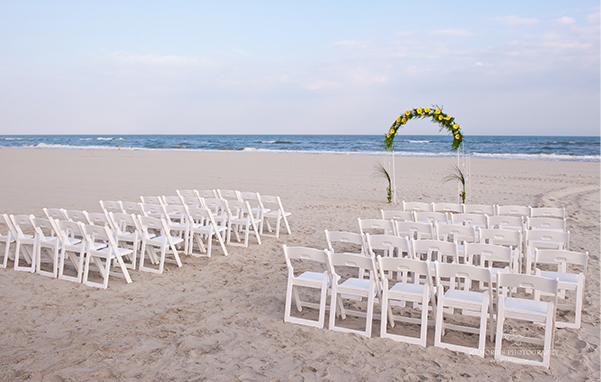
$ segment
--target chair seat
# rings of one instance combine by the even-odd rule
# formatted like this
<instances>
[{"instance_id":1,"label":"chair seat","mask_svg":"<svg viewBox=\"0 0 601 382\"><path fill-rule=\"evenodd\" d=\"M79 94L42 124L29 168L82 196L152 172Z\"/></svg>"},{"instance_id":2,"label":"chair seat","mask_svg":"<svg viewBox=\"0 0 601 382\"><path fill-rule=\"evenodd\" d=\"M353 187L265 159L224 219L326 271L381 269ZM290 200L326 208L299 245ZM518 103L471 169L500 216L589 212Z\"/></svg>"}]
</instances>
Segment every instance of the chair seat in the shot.
<instances>
[{"instance_id":1,"label":"chair seat","mask_svg":"<svg viewBox=\"0 0 601 382\"><path fill-rule=\"evenodd\" d=\"M323 273L316 272L306 271L295 278L301 279L312 280L321 282L323 278ZM328 284L329 286L329 282L328 280Z\"/></svg>"},{"instance_id":2,"label":"chair seat","mask_svg":"<svg viewBox=\"0 0 601 382\"><path fill-rule=\"evenodd\" d=\"M345 280L340 286L359 289L365 289L365 290L369 289L370 284L370 280L368 279L348 278L350 279Z\"/></svg>"},{"instance_id":3,"label":"chair seat","mask_svg":"<svg viewBox=\"0 0 601 382\"><path fill-rule=\"evenodd\" d=\"M509 310L513 310L525 312L529 312L535 314L542 315L546 314L549 303L542 301L538 301L518 298L506 297L505 300L505 308Z\"/></svg>"},{"instance_id":4,"label":"chair seat","mask_svg":"<svg viewBox=\"0 0 601 382\"><path fill-rule=\"evenodd\" d=\"M419 294L419 295L423 294L424 290L426 286L425 284L420 284L400 283L396 283L391 289L390 287L390 291L406 293Z\"/></svg>"},{"instance_id":5,"label":"chair seat","mask_svg":"<svg viewBox=\"0 0 601 382\"><path fill-rule=\"evenodd\" d=\"M540 274L543 277L554 279L558 279L560 282L577 283L578 283L578 274L570 273L557 272L547 271L541 271Z\"/></svg>"},{"instance_id":6,"label":"chair seat","mask_svg":"<svg viewBox=\"0 0 601 382\"><path fill-rule=\"evenodd\" d=\"M445 294L445 298L472 302L477 303L482 303L484 294L480 292L460 290L456 289L449 289Z\"/></svg>"},{"instance_id":7,"label":"chair seat","mask_svg":"<svg viewBox=\"0 0 601 382\"><path fill-rule=\"evenodd\" d=\"M121 248L119 247L117 248L119 251L119 255L122 256L127 255L133 253L133 250L125 248ZM116 254L107 247L96 251L97 253L101 253L105 256L108 251L111 251L111 258L116 258Z\"/></svg>"}]
</instances>

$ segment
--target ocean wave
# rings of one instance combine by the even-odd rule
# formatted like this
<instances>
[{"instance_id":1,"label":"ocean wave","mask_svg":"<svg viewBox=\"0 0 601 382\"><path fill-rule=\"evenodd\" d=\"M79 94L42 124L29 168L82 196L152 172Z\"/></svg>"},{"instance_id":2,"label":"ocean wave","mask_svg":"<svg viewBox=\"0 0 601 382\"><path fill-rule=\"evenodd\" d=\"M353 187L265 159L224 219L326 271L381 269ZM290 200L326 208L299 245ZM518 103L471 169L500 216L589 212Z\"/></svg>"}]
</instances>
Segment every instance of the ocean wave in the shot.
<instances>
[{"instance_id":1,"label":"ocean wave","mask_svg":"<svg viewBox=\"0 0 601 382\"><path fill-rule=\"evenodd\" d=\"M105 140L109 141L114 139L114 137L98 137L95 139L100 140Z\"/></svg>"},{"instance_id":2,"label":"ocean wave","mask_svg":"<svg viewBox=\"0 0 601 382\"><path fill-rule=\"evenodd\" d=\"M433 141L427 140L406 140L403 142L416 143L430 143Z\"/></svg>"},{"instance_id":3,"label":"ocean wave","mask_svg":"<svg viewBox=\"0 0 601 382\"><path fill-rule=\"evenodd\" d=\"M271 140L269 141L260 141L260 143L265 144L293 144L293 142L291 141L285 141L275 140Z\"/></svg>"}]
</instances>

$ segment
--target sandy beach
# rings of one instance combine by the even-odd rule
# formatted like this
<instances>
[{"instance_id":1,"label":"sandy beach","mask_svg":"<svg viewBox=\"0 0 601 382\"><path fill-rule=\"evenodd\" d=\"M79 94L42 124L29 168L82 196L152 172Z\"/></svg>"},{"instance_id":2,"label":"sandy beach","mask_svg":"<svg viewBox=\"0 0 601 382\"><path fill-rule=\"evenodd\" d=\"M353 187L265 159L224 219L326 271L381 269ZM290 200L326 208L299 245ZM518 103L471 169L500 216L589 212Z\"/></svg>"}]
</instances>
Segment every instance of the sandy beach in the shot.
<instances>
[{"instance_id":1,"label":"sandy beach","mask_svg":"<svg viewBox=\"0 0 601 382\"><path fill-rule=\"evenodd\" d=\"M132 285L112 278L106 290L9 269L0 269L0 381L64 381L133 380L154 381L402 381L490 380L583 381L600 379L600 283L599 264L600 242L600 163L479 159L471 160L471 203L566 207L571 250L590 252L581 329L556 329L551 369L494 362L492 356L481 358L434 347L430 329L427 348L379 338L379 320L375 320L372 338L283 323L287 274L282 245L326 248L324 229L358 232L357 218L379 218L381 209L401 209L386 203L386 181L372 177L375 164L384 158L362 155L290 154L251 152L208 152L48 149L1 149L0 213L43 215L42 207L56 207L100 212L99 200L139 201L140 195L175 195L177 189L233 189L280 196L290 216L292 235L283 234L279 239L265 237L262 246L251 240L250 248L228 247L230 256L224 257L217 245L211 258L182 257L183 267L168 264L162 276L132 270ZM434 202L457 202L457 184L441 182L456 162L453 158L396 157L399 200ZM7 233L3 223L0 232Z\"/></svg>"}]
</instances>

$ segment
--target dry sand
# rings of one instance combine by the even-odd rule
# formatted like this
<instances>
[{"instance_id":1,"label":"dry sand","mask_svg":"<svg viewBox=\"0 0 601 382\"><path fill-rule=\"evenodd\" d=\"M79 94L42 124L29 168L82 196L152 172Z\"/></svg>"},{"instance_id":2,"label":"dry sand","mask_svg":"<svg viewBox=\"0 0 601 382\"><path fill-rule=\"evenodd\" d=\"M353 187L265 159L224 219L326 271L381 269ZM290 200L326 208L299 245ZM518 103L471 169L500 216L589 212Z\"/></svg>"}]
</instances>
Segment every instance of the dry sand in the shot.
<instances>
[{"instance_id":1,"label":"dry sand","mask_svg":"<svg viewBox=\"0 0 601 382\"><path fill-rule=\"evenodd\" d=\"M472 203L566 206L572 249L590 251L581 330L557 329L550 369L493 362L491 355L483 359L432 346L431 330L427 348L379 338L379 321L375 321L372 338L283 323L287 273L281 244L325 248L324 229L358 231L356 218L379 218L380 209L395 209L385 203L385 182L371 177L379 157L355 155L278 154L245 152L181 152L106 150L1 149L0 212L43 216L42 207L58 207L100 212L99 200L137 201L141 195L173 195L177 189L206 188L236 189L280 196L291 213L292 235L266 239L260 247L252 239L249 249L230 247L230 257L224 257L217 245L211 258L183 257L183 268L168 264L163 276L132 271L133 284L126 285L122 279L111 279L107 291L10 269L0 269L0 380L65 381L126 380L206 380L217 381L250 380L338 381L425 380L547 380L570 381L600 380L600 307L599 244L600 224L599 163L472 159ZM397 158L399 198L408 201L456 202L456 185L440 182L456 161L443 158Z\"/></svg>"}]
</instances>

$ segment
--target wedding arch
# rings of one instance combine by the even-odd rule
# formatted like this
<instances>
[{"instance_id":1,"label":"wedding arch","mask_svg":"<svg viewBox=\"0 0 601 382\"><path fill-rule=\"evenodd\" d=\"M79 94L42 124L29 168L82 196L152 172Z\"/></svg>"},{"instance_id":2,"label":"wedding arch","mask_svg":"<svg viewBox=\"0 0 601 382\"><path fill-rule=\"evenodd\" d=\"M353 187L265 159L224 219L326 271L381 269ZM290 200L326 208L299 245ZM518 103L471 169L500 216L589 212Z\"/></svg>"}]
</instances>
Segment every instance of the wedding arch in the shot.
<instances>
[{"instance_id":1,"label":"wedding arch","mask_svg":"<svg viewBox=\"0 0 601 382\"><path fill-rule=\"evenodd\" d=\"M456 152L463 147L463 134L458 123L455 120L455 118L443 112L442 107L434 106L431 108L416 108L406 111L395 120L387 133L383 142L384 149L391 152L392 164L392 199L396 205L396 180L394 154L394 139L399 129L403 127L408 122L413 119L425 119L430 118L432 122L438 124L440 127L439 131L446 130L453 138L451 150ZM459 167L466 167L465 160L463 164L459 163ZM458 161L461 162L461 153L458 153ZM469 172L469 167L467 171Z\"/></svg>"}]
</instances>

